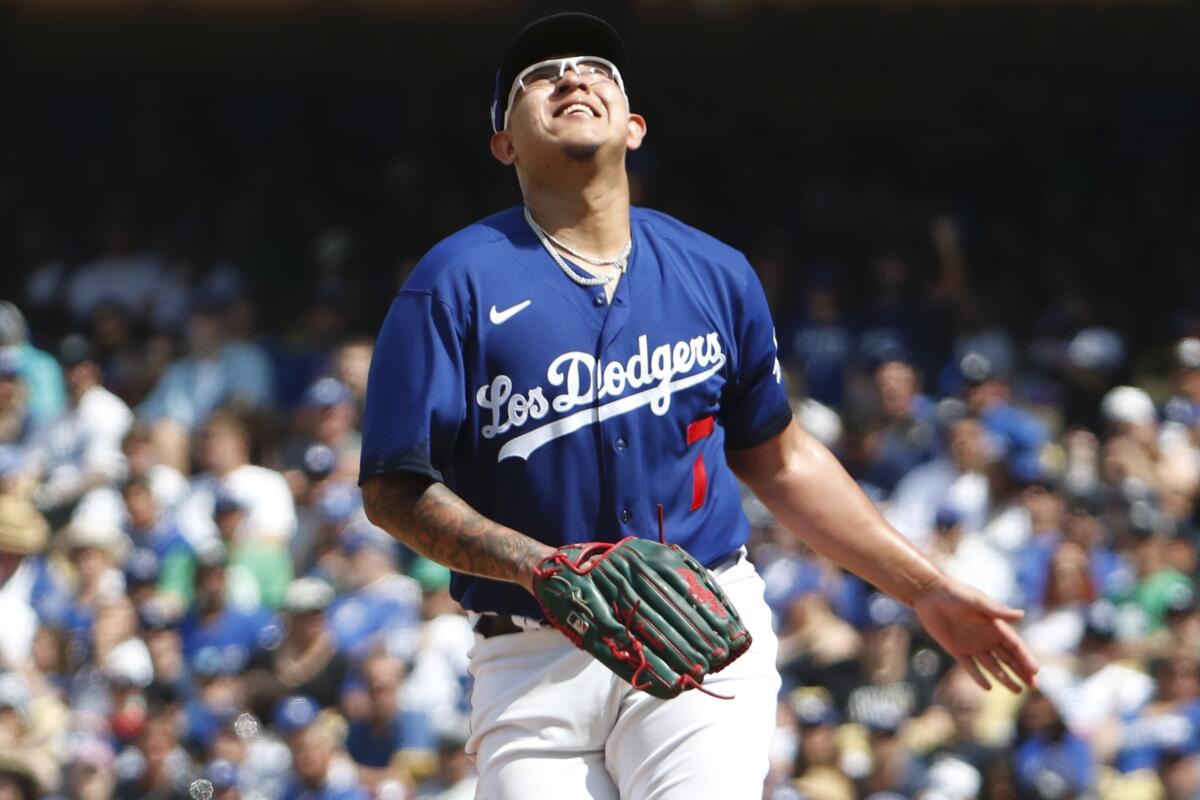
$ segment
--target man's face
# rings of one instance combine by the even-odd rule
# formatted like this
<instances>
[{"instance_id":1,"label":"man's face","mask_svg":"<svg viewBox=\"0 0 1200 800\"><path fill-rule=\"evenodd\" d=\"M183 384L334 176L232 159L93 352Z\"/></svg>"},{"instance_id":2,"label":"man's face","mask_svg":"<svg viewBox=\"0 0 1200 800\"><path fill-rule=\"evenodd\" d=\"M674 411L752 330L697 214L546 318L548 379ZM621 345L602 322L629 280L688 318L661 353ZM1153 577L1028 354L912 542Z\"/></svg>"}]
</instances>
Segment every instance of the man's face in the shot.
<instances>
[{"instance_id":1,"label":"man's face","mask_svg":"<svg viewBox=\"0 0 1200 800\"><path fill-rule=\"evenodd\" d=\"M4 412L17 407L18 401L21 394L21 382L19 376L15 374L0 374L0 412Z\"/></svg>"},{"instance_id":2,"label":"man's face","mask_svg":"<svg viewBox=\"0 0 1200 800\"><path fill-rule=\"evenodd\" d=\"M880 399L881 411L886 418L896 420L905 418L908 414L912 399L916 391L916 373L909 364L898 361L892 361L880 365L875 374L875 383Z\"/></svg>"},{"instance_id":3,"label":"man's face","mask_svg":"<svg viewBox=\"0 0 1200 800\"><path fill-rule=\"evenodd\" d=\"M979 423L973 419L963 419L953 425L950 436L950 454L953 461L960 470L966 471L979 469L983 462L983 444L982 429Z\"/></svg>"},{"instance_id":4,"label":"man's face","mask_svg":"<svg viewBox=\"0 0 1200 800\"><path fill-rule=\"evenodd\" d=\"M202 459L206 468L210 471L222 474L247 461L248 447L240 433L229 426L218 422L209 423L202 440Z\"/></svg>"},{"instance_id":5,"label":"man's face","mask_svg":"<svg viewBox=\"0 0 1200 800\"><path fill-rule=\"evenodd\" d=\"M68 393L76 402L88 390L100 382L99 368L92 362L86 361L70 367L65 370L65 377Z\"/></svg>"},{"instance_id":6,"label":"man's face","mask_svg":"<svg viewBox=\"0 0 1200 800\"><path fill-rule=\"evenodd\" d=\"M135 529L144 530L152 527L157 517L157 510L152 493L147 486L137 484L126 487L123 494L126 510Z\"/></svg>"},{"instance_id":7,"label":"man's face","mask_svg":"<svg viewBox=\"0 0 1200 800\"><path fill-rule=\"evenodd\" d=\"M320 785L327 773L333 750L328 734L321 730L319 725L311 725L292 735L289 743L292 751L293 761L293 768L306 786L313 787Z\"/></svg>"},{"instance_id":8,"label":"man's face","mask_svg":"<svg viewBox=\"0 0 1200 800\"><path fill-rule=\"evenodd\" d=\"M615 81L603 72L591 71L583 60L576 69L569 66L560 71L552 68L545 76L537 72L523 80L525 88L518 88L509 113L507 129L493 136L493 152L502 163L519 165L529 170L555 163L562 154L575 161L592 161L606 153L623 155L625 149L637 149L645 132L645 122L640 116L630 113L624 93Z\"/></svg>"}]
</instances>

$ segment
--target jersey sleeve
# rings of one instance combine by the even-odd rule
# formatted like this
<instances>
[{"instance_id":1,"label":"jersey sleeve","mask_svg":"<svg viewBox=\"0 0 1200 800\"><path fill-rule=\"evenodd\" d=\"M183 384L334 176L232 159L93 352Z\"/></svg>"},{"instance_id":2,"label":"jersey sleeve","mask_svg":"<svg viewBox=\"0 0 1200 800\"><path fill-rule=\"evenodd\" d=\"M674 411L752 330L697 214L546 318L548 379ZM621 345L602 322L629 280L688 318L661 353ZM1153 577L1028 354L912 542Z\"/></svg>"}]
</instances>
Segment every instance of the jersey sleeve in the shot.
<instances>
[{"instance_id":1,"label":"jersey sleeve","mask_svg":"<svg viewBox=\"0 0 1200 800\"><path fill-rule=\"evenodd\" d=\"M376 475L405 471L417 473L441 482L457 435L466 413L466 394L461 335L450 308L433 294L416 291L403 291L395 298L381 329L370 366L365 405L360 470L360 483Z\"/></svg>"},{"instance_id":2,"label":"jersey sleeve","mask_svg":"<svg viewBox=\"0 0 1200 800\"><path fill-rule=\"evenodd\" d=\"M733 326L736 356L733 373L727 382L722 403L721 419L726 431L726 445L733 449L753 447L766 441L783 431L791 420L792 414L777 355L777 345L774 328L763 289L752 268L746 264L747 280L739 300L734 306L736 315Z\"/></svg>"}]
</instances>

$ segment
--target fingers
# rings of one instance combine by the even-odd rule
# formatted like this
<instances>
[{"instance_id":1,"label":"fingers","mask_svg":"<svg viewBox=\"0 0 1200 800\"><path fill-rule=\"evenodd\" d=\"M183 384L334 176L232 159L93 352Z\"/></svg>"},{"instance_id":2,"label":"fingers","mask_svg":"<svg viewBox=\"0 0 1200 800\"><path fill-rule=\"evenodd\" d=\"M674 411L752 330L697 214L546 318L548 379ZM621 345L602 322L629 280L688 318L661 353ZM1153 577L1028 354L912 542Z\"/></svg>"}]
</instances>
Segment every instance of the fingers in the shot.
<instances>
[{"instance_id":1,"label":"fingers","mask_svg":"<svg viewBox=\"0 0 1200 800\"><path fill-rule=\"evenodd\" d=\"M1039 668L1037 660L1013 630L1007 625L999 626L1001 637L1000 645L993 650L1013 671L1023 682L1031 688L1037 688L1036 674Z\"/></svg>"},{"instance_id":2,"label":"fingers","mask_svg":"<svg viewBox=\"0 0 1200 800\"><path fill-rule=\"evenodd\" d=\"M1020 694L1023 690L1012 678L997 659L993 652L986 652L980 654L975 657L977 661L1003 685L1008 689L1015 694Z\"/></svg>"},{"instance_id":3,"label":"fingers","mask_svg":"<svg viewBox=\"0 0 1200 800\"><path fill-rule=\"evenodd\" d=\"M991 685L980 670L972 656L966 655L961 656L956 656L956 660L978 685L985 691L991 691Z\"/></svg>"}]
</instances>

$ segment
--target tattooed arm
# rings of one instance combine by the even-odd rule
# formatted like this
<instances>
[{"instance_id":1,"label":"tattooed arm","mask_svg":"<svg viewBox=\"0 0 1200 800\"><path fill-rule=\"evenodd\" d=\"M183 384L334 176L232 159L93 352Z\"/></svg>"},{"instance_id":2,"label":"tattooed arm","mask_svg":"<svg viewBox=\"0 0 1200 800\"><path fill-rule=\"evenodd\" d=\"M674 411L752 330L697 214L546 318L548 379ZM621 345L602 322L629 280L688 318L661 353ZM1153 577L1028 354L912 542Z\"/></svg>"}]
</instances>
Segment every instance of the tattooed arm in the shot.
<instances>
[{"instance_id":1,"label":"tattooed arm","mask_svg":"<svg viewBox=\"0 0 1200 800\"><path fill-rule=\"evenodd\" d=\"M363 485L364 506L369 520L420 554L456 571L519 584L531 590L534 565L554 549L519 532L499 524L481 515L444 485L415 473L399 472L371 477Z\"/></svg>"}]
</instances>

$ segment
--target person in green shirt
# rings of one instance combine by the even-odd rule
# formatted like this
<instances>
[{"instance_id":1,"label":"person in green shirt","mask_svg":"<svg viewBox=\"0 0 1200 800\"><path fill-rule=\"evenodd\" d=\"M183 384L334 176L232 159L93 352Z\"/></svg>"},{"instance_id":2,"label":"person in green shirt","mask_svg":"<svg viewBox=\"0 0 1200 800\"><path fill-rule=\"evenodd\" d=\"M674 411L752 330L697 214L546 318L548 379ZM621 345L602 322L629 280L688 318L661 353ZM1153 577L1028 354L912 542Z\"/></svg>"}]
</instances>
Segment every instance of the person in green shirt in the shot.
<instances>
[{"instance_id":1,"label":"person in green shirt","mask_svg":"<svg viewBox=\"0 0 1200 800\"><path fill-rule=\"evenodd\" d=\"M1128 594L1117 600L1135 607L1141 612L1147 634L1162 628L1166 612L1173 599L1195 590L1193 580L1179 568L1195 571L1195 545L1190 539L1176 535L1176 524L1150 500L1137 500L1130 504L1127 514L1127 532L1133 541L1133 552L1138 578L1137 583Z\"/></svg>"},{"instance_id":2,"label":"person in green shirt","mask_svg":"<svg viewBox=\"0 0 1200 800\"><path fill-rule=\"evenodd\" d=\"M253 607L259 603L273 610L280 609L293 575L292 559L286 546L280 542L250 535L244 529L247 522L246 507L231 493L219 490L214 501L214 519L222 540L229 552L228 567L229 595L233 604L239 607Z\"/></svg>"}]
</instances>

